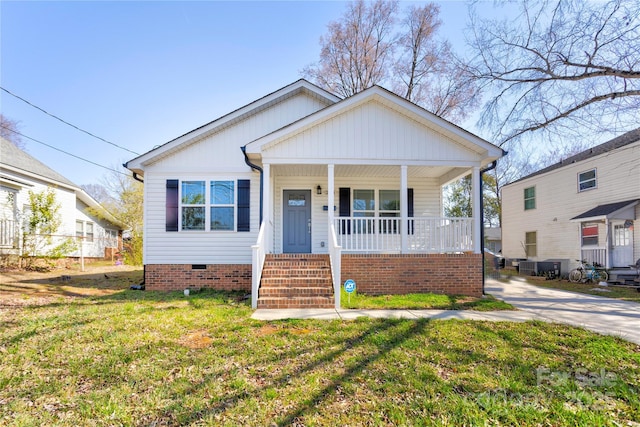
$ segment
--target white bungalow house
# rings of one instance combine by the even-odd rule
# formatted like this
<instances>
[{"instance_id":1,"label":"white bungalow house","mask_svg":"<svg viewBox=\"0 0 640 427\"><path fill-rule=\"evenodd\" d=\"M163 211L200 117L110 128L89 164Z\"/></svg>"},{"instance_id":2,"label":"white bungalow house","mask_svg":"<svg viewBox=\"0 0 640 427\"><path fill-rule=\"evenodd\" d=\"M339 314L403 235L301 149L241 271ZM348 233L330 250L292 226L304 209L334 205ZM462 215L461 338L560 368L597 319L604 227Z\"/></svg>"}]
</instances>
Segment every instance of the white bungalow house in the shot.
<instances>
[{"instance_id":1,"label":"white bungalow house","mask_svg":"<svg viewBox=\"0 0 640 427\"><path fill-rule=\"evenodd\" d=\"M68 257L95 259L113 259L122 248L122 231L123 225L82 189L57 172L5 139L0 137L0 257L7 258L24 255L24 233L30 233L24 226L30 211L29 192L39 193L51 188L55 195L55 200L60 206L60 213L61 224L55 236L51 236L52 245L36 247L38 256L46 254L47 250L70 238L75 244L75 250L67 253Z\"/></svg>"},{"instance_id":2,"label":"white bungalow house","mask_svg":"<svg viewBox=\"0 0 640 427\"><path fill-rule=\"evenodd\" d=\"M598 263L609 268L628 268L640 258L640 232L633 232L640 214L640 132L639 128L541 170L503 187L502 192L502 203L503 255L508 258L524 258L534 261L543 261L549 259L566 259L570 270L578 265L576 260L580 259Z\"/></svg>"},{"instance_id":3,"label":"white bungalow house","mask_svg":"<svg viewBox=\"0 0 640 427\"><path fill-rule=\"evenodd\" d=\"M401 293L425 291L474 295L482 294L482 263L479 214L471 218L442 218L442 186L462 176L472 173L474 190L474 212L480 212L479 183L481 170L502 156L503 150L382 88L373 87L343 100L302 79L135 158L124 165L145 183L144 246L145 282L147 289L177 290L185 287L251 290L253 307L339 307L340 285L346 278L355 280L358 291L372 293Z\"/></svg>"}]
</instances>

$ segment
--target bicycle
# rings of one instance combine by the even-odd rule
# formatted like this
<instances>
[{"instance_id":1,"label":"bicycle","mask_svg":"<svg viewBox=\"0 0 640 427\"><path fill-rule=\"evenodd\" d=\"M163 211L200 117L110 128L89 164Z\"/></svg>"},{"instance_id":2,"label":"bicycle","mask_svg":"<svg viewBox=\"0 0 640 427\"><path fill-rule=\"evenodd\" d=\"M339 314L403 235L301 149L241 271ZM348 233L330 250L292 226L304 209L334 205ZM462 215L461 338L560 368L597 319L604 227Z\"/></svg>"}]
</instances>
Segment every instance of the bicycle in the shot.
<instances>
[{"instance_id":1,"label":"bicycle","mask_svg":"<svg viewBox=\"0 0 640 427\"><path fill-rule=\"evenodd\" d=\"M580 264L580 266L569 273L569 281L575 283L585 283L589 281L593 283L598 283L602 281L606 282L609 278L608 272L597 263L591 264L584 260L577 260Z\"/></svg>"}]
</instances>

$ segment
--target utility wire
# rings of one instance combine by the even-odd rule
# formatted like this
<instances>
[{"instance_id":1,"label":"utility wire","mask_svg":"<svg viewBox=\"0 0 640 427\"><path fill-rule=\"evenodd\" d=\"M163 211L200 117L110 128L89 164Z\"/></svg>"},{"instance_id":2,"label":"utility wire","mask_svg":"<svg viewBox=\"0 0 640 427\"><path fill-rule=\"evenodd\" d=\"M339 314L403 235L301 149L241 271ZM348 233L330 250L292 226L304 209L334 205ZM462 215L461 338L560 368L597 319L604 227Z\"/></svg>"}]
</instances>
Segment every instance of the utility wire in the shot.
<instances>
[{"instance_id":1,"label":"utility wire","mask_svg":"<svg viewBox=\"0 0 640 427\"><path fill-rule=\"evenodd\" d=\"M58 120L65 124L74 128L97 139L116 147L129 152L136 155L139 155L139 153L133 151L109 141L96 135L92 133L82 129L77 126L70 123L36 105L21 97L2 87L0 87L1 90L35 108L49 116Z\"/></svg>"},{"instance_id":2,"label":"utility wire","mask_svg":"<svg viewBox=\"0 0 640 427\"><path fill-rule=\"evenodd\" d=\"M14 133L30 140L48 147L55 150L73 157L83 161L119 174L129 177L130 175L119 171L102 165L86 159L65 151L53 146L33 138L12 129L4 125L0 125L1 128L8 130Z\"/></svg>"}]
</instances>

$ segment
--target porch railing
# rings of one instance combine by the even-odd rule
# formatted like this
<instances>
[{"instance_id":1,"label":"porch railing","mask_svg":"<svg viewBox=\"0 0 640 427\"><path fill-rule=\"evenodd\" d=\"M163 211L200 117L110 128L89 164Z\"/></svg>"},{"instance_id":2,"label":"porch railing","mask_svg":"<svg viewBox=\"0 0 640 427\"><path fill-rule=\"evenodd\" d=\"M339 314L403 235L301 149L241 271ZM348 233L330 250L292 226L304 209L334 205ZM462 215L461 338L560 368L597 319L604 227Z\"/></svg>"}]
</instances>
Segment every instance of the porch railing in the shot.
<instances>
[{"instance_id":1,"label":"porch railing","mask_svg":"<svg viewBox=\"0 0 640 427\"><path fill-rule=\"evenodd\" d=\"M335 308L340 309L341 281L341 253L342 249L338 243L338 239L336 233L335 224L329 224L329 242L330 240L329 251L330 260L334 291Z\"/></svg>"},{"instance_id":2,"label":"porch railing","mask_svg":"<svg viewBox=\"0 0 640 427\"><path fill-rule=\"evenodd\" d=\"M596 263L602 266L607 266L606 259L606 249L602 248L595 248L589 249L581 248L581 259L587 261L590 265Z\"/></svg>"},{"instance_id":3,"label":"porch railing","mask_svg":"<svg viewBox=\"0 0 640 427\"><path fill-rule=\"evenodd\" d=\"M18 237L17 228L17 224L15 220L0 219L0 247L18 248L18 244L17 235Z\"/></svg>"},{"instance_id":4,"label":"porch railing","mask_svg":"<svg viewBox=\"0 0 640 427\"><path fill-rule=\"evenodd\" d=\"M252 290L251 294L252 302L252 308L255 309L257 308L259 286L267 250L265 226L264 221L260 227L258 238L255 245L252 246Z\"/></svg>"},{"instance_id":5,"label":"porch railing","mask_svg":"<svg viewBox=\"0 0 640 427\"><path fill-rule=\"evenodd\" d=\"M417 253L444 253L473 251L473 218L440 218L414 217L407 220L406 231L408 235L407 242L407 251ZM334 220L338 243L343 251L354 252L402 252L401 219L396 217L339 217Z\"/></svg>"}]
</instances>

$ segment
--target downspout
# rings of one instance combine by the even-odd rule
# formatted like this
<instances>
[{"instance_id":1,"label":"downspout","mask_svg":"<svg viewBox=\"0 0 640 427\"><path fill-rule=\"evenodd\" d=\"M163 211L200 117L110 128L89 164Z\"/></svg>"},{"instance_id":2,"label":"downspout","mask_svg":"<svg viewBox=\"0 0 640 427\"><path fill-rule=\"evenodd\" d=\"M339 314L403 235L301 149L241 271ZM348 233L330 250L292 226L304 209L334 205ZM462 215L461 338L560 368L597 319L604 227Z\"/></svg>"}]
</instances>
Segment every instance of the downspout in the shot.
<instances>
[{"instance_id":1,"label":"downspout","mask_svg":"<svg viewBox=\"0 0 640 427\"><path fill-rule=\"evenodd\" d=\"M482 295L486 295L485 292L485 253L484 234L485 236L484 227L484 207L483 186L483 182L482 178L483 174L492 170L496 168L497 164L497 160L495 160L485 168L480 170L479 174L480 176L479 184L480 194L480 221L481 225L480 234L480 242L482 258Z\"/></svg>"},{"instance_id":2,"label":"downspout","mask_svg":"<svg viewBox=\"0 0 640 427\"><path fill-rule=\"evenodd\" d=\"M255 164L251 163L246 152L246 146L242 146L241 149L243 153L246 164L253 169L258 171L260 174L260 197L259 222L262 226L263 218L263 169Z\"/></svg>"}]
</instances>

